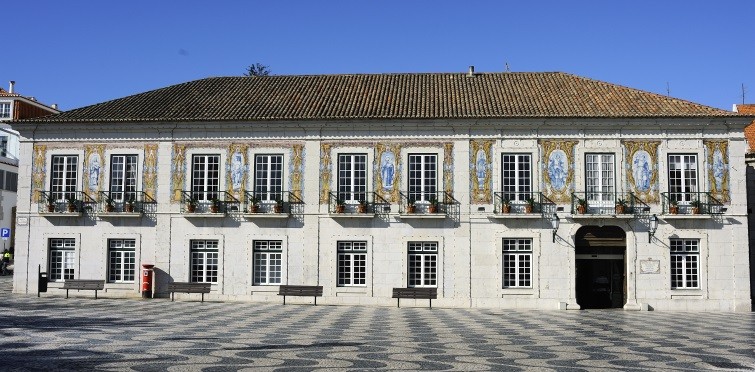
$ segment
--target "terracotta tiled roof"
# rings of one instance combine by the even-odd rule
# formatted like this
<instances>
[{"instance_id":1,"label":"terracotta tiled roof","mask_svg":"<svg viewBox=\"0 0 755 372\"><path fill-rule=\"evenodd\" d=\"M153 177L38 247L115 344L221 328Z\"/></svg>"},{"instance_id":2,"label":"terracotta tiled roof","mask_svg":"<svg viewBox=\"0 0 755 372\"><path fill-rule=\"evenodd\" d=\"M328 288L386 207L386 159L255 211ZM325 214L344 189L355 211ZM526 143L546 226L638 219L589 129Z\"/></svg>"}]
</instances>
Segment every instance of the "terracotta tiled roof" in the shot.
<instances>
[{"instance_id":1,"label":"terracotta tiled roof","mask_svg":"<svg viewBox=\"0 0 755 372\"><path fill-rule=\"evenodd\" d=\"M3 97L19 97L19 95L14 93L10 93L2 88L0 88L0 96Z\"/></svg>"},{"instance_id":2,"label":"terracotta tiled roof","mask_svg":"<svg viewBox=\"0 0 755 372\"><path fill-rule=\"evenodd\" d=\"M321 75L208 78L167 87L65 112L33 121L38 122L242 121L287 120L411 119L492 118L587 118L652 117L725 117L739 114L660 95L563 73L484 73L471 76L459 73Z\"/></svg>"},{"instance_id":3,"label":"terracotta tiled roof","mask_svg":"<svg viewBox=\"0 0 755 372\"><path fill-rule=\"evenodd\" d=\"M744 133L748 143L750 152L755 151L755 119L751 124L745 127ZM739 104L741 105L736 105L735 109L738 113L751 115L755 115L755 104Z\"/></svg>"},{"instance_id":4,"label":"terracotta tiled roof","mask_svg":"<svg viewBox=\"0 0 755 372\"><path fill-rule=\"evenodd\" d=\"M739 104L737 105L736 106L736 110L738 113L747 114L755 114L755 104Z\"/></svg>"}]
</instances>

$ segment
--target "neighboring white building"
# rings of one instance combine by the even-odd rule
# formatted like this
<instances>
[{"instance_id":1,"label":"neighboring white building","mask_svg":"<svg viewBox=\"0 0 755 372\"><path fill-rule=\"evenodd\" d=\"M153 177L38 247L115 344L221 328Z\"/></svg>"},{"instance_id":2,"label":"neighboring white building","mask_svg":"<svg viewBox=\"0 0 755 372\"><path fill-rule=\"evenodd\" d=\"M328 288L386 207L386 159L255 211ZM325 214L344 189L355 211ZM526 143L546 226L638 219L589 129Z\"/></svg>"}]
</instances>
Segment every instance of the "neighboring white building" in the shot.
<instances>
[{"instance_id":1,"label":"neighboring white building","mask_svg":"<svg viewBox=\"0 0 755 372\"><path fill-rule=\"evenodd\" d=\"M56 108L46 106L37 102L33 97L26 97L14 92L14 82L10 81L9 91L0 88L0 228L11 228L11 237L2 240L0 252L13 248L14 237L15 233L13 226L15 221L19 158L20 145L19 134L6 122L37 117L60 113Z\"/></svg>"},{"instance_id":2,"label":"neighboring white building","mask_svg":"<svg viewBox=\"0 0 755 372\"><path fill-rule=\"evenodd\" d=\"M279 301L278 284L323 285L325 294L317 303L396 306L391 294L394 287L438 287L436 306L563 309L586 307L705 311L751 311L745 175L745 126L753 117L562 73L473 73L283 76L209 78L168 87L13 125L22 135L14 293L36 293L38 267L48 273L53 288L70 278L107 280L104 296L129 297L139 296L139 264L156 265L155 294L165 297L169 281L212 282L212 300ZM403 301L401 306L427 306L426 300ZM291 298L291 302L311 303L311 298Z\"/></svg>"}]
</instances>

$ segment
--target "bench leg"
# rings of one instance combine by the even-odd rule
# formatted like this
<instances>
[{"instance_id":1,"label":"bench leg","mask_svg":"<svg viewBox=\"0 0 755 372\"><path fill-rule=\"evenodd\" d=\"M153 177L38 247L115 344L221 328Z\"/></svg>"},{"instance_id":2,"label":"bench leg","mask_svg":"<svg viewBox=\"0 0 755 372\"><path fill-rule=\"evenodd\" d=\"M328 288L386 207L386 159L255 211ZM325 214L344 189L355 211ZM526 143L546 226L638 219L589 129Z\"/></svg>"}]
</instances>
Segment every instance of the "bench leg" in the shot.
<instances>
[{"instance_id":1,"label":"bench leg","mask_svg":"<svg viewBox=\"0 0 755 372\"><path fill-rule=\"evenodd\" d=\"M286 297L284 294L283 299L283 305L287 304L286 303Z\"/></svg>"},{"instance_id":2,"label":"bench leg","mask_svg":"<svg viewBox=\"0 0 755 372\"><path fill-rule=\"evenodd\" d=\"M99 291L95 290L95 299L99 298L97 296L97 292Z\"/></svg>"},{"instance_id":3,"label":"bench leg","mask_svg":"<svg viewBox=\"0 0 755 372\"><path fill-rule=\"evenodd\" d=\"M429 308L432 309L432 299L429 299Z\"/></svg>"},{"instance_id":4,"label":"bench leg","mask_svg":"<svg viewBox=\"0 0 755 372\"><path fill-rule=\"evenodd\" d=\"M175 301L174 300L174 293L176 292L171 292L171 302Z\"/></svg>"},{"instance_id":5,"label":"bench leg","mask_svg":"<svg viewBox=\"0 0 755 372\"><path fill-rule=\"evenodd\" d=\"M317 297L315 295L314 300L314 305L316 306L317 305L316 301Z\"/></svg>"},{"instance_id":6,"label":"bench leg","mask_svg":"<svg viewBox=\"0 0 755 372\"><path fill-rule=\"evenodd\" d=\"M400 308L400 298L397 297L397 307Z\"/></svg>"},{"instance_id":7,"label":"bench leg","mask_svg":"<svg viewBox=\"0 0 755 372\"><path fill-rule=\"evenodd\" d=\"M70 298L69 297L69 291L70 290L66 289L66 299Z\"/></svg>"},{"instance_id":8,"label":"bench leg","mask_svg":"<svg viewBox=\"0 0 755 372\"><path fill-rule=\"evenodd\" d=\"M205 293L201 293L201 301L203 304L204 298L203 300L204 294Z\"/></svg>"}]
</instances>

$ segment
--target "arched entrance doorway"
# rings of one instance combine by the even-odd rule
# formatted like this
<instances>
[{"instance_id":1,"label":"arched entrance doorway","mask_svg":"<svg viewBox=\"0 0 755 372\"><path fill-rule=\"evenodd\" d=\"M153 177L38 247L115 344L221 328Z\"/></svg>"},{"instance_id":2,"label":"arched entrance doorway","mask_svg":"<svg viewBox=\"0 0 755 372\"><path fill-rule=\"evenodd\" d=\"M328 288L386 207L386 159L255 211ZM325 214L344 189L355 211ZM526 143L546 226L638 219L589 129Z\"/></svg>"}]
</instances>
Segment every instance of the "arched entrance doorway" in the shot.
<instances>
[{"instance_id":1,"label":"arched entrance doorway","mask_svg":"<svg viewBox=\"0 0 755 372\"><path fill-rule=\"evenodd\" d=\"M627 287L626 278L626 233L619 226L583 226L575 234L576 254L576 299L581 308L621 308L626 302Z\"/></svg>"}]
</instances>

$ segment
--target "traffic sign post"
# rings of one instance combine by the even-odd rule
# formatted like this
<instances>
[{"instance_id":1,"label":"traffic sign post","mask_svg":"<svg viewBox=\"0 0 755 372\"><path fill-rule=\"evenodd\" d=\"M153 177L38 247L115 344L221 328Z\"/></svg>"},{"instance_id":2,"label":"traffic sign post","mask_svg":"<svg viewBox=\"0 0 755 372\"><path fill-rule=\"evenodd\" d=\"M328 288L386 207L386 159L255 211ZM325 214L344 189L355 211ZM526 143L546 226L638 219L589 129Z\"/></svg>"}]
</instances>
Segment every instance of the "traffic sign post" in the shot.
<instances>
[{"instance_id":1,"label":"traffic sign post","mask_svg":"<svg viewBox=\"0 0 755 372\"><path fill-rule=\"evenodd\" d=\"M2 240L7 240L9 237L10 239L11 229L9 228L0 228L0 238L4 239Z\"/></svg>"}]
</instances>

